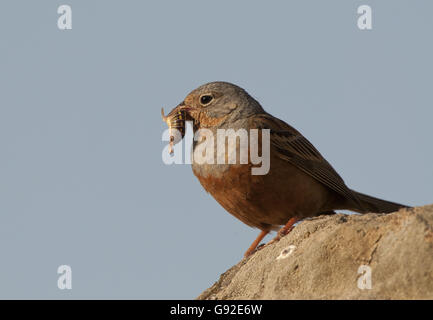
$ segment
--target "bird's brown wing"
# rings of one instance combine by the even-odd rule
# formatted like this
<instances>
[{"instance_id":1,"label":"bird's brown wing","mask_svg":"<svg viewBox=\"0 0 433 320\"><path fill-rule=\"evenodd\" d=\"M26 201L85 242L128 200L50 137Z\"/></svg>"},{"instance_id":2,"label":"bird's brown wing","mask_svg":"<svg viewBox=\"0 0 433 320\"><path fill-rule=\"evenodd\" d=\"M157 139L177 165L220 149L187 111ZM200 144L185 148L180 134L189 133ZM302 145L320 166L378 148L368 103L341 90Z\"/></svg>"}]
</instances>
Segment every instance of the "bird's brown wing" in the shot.
<instances>
[{"instance_id":1,"label":"bird's brown wing","mask_svg":"<svg viewBox=\"0 0 433 320\"><path fill-rule=\"evenodd\" d=\"M326 186L335 191L347 199L349 199L362 208L360 201L356 196L346 185L343 180L327 161L311 143L300 133L295 129L283 121L276 118L268 114L254 115L250 120L250 128L265 129L270 129L271 139L271 144L278 157L294 165Z\"/></svg>"}]
</instances>

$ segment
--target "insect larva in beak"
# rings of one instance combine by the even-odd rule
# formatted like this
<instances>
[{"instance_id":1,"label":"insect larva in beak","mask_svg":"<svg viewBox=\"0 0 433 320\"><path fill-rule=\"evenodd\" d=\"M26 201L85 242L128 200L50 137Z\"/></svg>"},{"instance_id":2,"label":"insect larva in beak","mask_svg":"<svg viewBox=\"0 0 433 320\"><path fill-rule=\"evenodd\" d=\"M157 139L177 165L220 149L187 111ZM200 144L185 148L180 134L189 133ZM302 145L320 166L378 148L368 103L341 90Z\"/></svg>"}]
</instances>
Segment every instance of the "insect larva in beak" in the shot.
<instances>
[{"instance_id":1,"label":"insect larva in beak","mask_svg":"<svg viewBox=\"0 0 433 320\"><path fill-rule=\"evenodd\" d=\"M166 122L169 128L170 139L169 142L169 153L172 154L173 152L173 145L181 141L185 135L185 126L186 112L181 110L177 107L170 112L166 117L165 117L163 108L161 109L161 113L163 121Z\"/></svg>"}]
</instances>

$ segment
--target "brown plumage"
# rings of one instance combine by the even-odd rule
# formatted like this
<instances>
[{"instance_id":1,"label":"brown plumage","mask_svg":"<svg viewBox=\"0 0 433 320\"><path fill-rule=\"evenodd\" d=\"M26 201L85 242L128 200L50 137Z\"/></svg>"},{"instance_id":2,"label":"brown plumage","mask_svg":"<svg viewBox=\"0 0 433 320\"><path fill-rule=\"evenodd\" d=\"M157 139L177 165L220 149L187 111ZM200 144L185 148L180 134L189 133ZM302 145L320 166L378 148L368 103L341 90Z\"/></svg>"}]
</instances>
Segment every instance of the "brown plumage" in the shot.
<instances>
[{"instance_id":1,"label":"brown plumage","mask_svg":"<svg viewBox=\"0 0 433 320\"><path fill-rule=\"evenodd\" d=\"M296 221L322 214L333 214L335 209L346 209L362 213L370 212L389 213L406 206L365 195L348 188L340 176L309 141L295 129L283 121L274 117L263 110L259 103L240 87L226 82L211 82L192 91L178 107L169 114L175 114L180 110L186 113L189 119L194 120L194 130L206 128L216 135L216 129L256 129L261 130L270 128L270 169L266 175L252 175L250 169L254 166L249 158L248 164L212 164L198 164L193 161L193 171L206 191L210 193L227 211L249 226L263 230L244 255L249 256L268 232L283 225L274 241L288 232ZM263 143L259 142L259 155ZM195 149L201 142L194 142ZM238 141L236 150L240 150Z\"/></svg>"}]
</instances>

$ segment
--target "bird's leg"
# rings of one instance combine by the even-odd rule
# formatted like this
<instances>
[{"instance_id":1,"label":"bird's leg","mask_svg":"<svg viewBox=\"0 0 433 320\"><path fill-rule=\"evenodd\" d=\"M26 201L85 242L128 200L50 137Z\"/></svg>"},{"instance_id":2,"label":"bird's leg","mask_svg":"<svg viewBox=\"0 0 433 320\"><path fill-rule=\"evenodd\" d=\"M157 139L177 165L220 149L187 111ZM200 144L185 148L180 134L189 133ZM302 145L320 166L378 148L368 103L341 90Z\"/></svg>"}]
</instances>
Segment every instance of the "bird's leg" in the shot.
<instances>
[{"instance_id":1,"label":"bird's leg","mask_svg":"<svg viewBox=\"0 0 433 320\"><path fill-rule=\"evenodd\" d=\"M275 237L275 238L268 242L265 246L267 246L273 243L278 241L283 237L289 233L293 228L293 225L300 220L298 217L294 217L290 219L289 220L285 226L284 226L278 231L276 236ZM256 249L260 242L269 232L270 231L262 230L261 232L245 253L244 256L245 258L251 255Z\"/></svg>"},{"instance_id":2,"label":"bird's leg","mask_svg":"<svg viewBox=\"0 0 433 320\"><path fill-rule=\"evenodd\" d=\"M297 217L293 217L287 222L285 226L280 229L277 233L277 235L270 241L265 245L267 246L278 241L283 237L289 233L293 228L293 225L300 219Z\"/></svg>"},{"instance_id":3,"label":"bird's leg","mask_svg":"<svg viewBox=\"0 0 433 320\"><path fill-rule=\"evenodd\" d=\"M249 256L255 251L257 247L260 243L260 242L269 232L270 231L262 230L258 237L257 237L245 253L244 256L245 258Z\"/></svg>"}]
</instances>

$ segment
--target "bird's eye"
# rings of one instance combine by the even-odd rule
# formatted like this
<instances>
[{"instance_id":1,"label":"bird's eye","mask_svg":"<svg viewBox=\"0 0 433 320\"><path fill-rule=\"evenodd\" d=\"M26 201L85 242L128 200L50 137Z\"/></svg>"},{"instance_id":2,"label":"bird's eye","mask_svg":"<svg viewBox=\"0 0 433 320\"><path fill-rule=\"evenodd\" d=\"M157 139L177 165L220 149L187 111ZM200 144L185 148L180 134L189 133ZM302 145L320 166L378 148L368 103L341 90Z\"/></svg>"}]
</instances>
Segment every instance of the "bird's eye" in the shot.
<instances>
[{"instance_id":1,"label":"bird's eye","mask_svg":"<svg viewBox=\"0 0 433 320\"><path fill-rule=\"evenodd\" d=\"M203 106L207 105L213 100L213 96L211 95L202 95L200 98L200 104L204 105Z\"/></svg>"}]
</instances>

